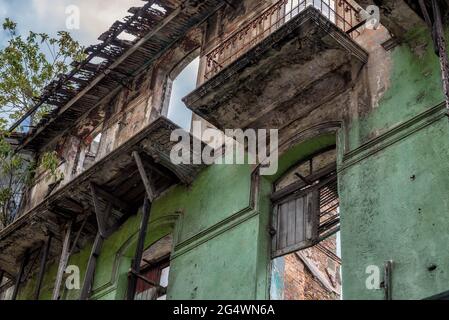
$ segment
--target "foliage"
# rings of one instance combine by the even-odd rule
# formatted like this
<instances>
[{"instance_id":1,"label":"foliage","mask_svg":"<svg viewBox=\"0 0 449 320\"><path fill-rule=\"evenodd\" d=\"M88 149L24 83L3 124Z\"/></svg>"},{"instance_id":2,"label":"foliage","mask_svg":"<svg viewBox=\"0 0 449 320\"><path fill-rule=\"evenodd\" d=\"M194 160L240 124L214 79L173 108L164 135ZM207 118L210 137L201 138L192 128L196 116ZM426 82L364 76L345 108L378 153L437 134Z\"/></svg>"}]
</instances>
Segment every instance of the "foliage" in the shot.
<instances>
[{"instance_id":1,"label":"foliage","mask_svg":"<svg viewBox=\"0 0 449 320\"><path fill-rule=\"evenodd\" d=\"M37 98L41 95L44 88L61 74L67 73L70 61L81 61L84 57L83 49L66 31L59 31L56 37L51 37L45 33L37 33L30 31L25 38L17 32L17 24L10 19L6 18L3 24L3 30L9 38L7 46L0 51L0 114L5 115L11 120L17 120L34 104ZM41 117L52 110L52 106L43 105L34 117L33 123L37 123Z\"/></svg>"},{"instance_id":2,"label":"foliage","mask_svg":"<svg viewBox=\"0 0 449 320\"><path fill-rule=\"evenodd\" d=\"M69 63L73 61L81 61L84 57L83 48L65 31L58 32L56 38L44 33L37 33L30 31L26 37L19 34L16 23L8 18L3 22L3 31L7 34L8 40L7 45L0 50L0 229L13 221L21 204L23 191L31 186L36 172L47 171L47 177L56 181L63 179L63 175L58 170L60 160L56 152L41 153L39 163L31 157L17 152L10 142L14 136L6 130L11 122L20 118L34 105L46 86L68 71ZM43 104L25 125L36 125L44 115L52 110L52 106ZM26 132L26 127L21 129Z\"/></svg>"}]
</instances>

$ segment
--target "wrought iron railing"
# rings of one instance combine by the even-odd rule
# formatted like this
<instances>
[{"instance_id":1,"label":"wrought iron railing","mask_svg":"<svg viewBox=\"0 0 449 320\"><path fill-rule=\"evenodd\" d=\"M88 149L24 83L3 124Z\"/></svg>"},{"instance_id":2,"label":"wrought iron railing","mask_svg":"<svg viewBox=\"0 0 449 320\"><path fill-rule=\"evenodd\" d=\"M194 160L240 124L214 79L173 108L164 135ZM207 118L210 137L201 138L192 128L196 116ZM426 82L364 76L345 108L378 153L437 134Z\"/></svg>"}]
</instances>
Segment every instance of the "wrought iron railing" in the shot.
<instances>
[{"instance_id":1,"label":"wrought iron railing","mask_svg":"<svg viewBox=\"0 0 449 320\"><path fill-rule=\"evenodd\" d=\"M349 34L353 37L357 36L359 33L356 28L360 23L359 11L351 4L345 0L280 0L263 11L263 12L230 36L206 55L206 65L205 78L209 79L272 33L310 6L312 6L319 10L327 19Z\"/></svg>"}]
</instances>

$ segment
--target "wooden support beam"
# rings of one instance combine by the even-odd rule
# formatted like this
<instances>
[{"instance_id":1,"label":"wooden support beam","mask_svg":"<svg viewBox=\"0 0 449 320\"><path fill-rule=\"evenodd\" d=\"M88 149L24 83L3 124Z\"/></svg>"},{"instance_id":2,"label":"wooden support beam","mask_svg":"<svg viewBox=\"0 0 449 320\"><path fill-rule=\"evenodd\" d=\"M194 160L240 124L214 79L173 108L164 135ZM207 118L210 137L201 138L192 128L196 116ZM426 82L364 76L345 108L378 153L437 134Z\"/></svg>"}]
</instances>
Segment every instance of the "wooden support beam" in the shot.
<instances>
[{"instance_id":1,"label":"wooden support beam","mask_svg":"<svg viewBox=\"0 0 449 320\"><path fill-rule=\"evenodd\" d=\"M143 254L144 246L144 242L146 237L147 231L147 226L149 221L151 209L151 203L147 197L145 197L143 208L143 212L142 217L139 234L134 258L132 262L131 271L128 283L127 296L127 300L134 300L135 293L137 284L137 278L134 274L140 274L140 266Z\"/></svg>"},{"instance_id":2,"label":"wooden support beam","mask_svg":"<svg viewBox=\"0 0 449 320\"><path fill-rule=\"evenodd\" d=\"M82 232L83 231L86 224L90 215L90 213L88 214L86 214L86 216L83 221L74 239L72 246L70 250L69 256L71 256L76 248L77 245Z\"/></svg>"},{"instance_id":3,"label":"wooden support beam","mask_svg":"<svg viewBox=\"0 0 449 320\"><path fill-rule=\"evenodd\" d=\"M148 175L145 169L140 156L139 152L135 151L132 154L134 158L140 174L143 183L146 191L149 202L153 202L156 196L155 191L151 183Z\"/></svg>"},{"instance_id":4,"label":"wooden support beam","mask_svg":"<svg viewBox=\"0 0 449 320\"><path fill-rule=\"evenodd\" d=\"M94 273L95 272L97 259L100 254L104 239L99 231L96 236L94 244L92 248L90 256L86 270L86 272L79 300L87 300L90 294L93 281Z\"/></svg>"},{"instance_id":5,"label":"wooden support beam","mask_svg":"<svg viewBox=\"0 0 449 320\"><path fill-rule=\"evenodd\" d=\"M95 188L95 193L96 191L97 196L103 199L108 202L112 203L114 207L115 207L124 211L124 212L128 212L132 211L131 207L125 202L113 195L103 189L99 186L93 183L91 183L91 187Z\"/></svg>"},{"instance_id":6,"label":"wooden support beam","mask_svg":"<svg viewBox=\"0 0 449 320\"><path fill-rule=\"evenodd\" d=\"M101 205L99 200L98 191L96 187L93 183L90 183L90 185L91 193L95 211L97 221L98 229L99 232L103 238L107 238L108 225L107 222L107 216L112 208L112 205L108 201L108 206L104 212L101 208Z\"/></svg>"},{"instance_id":7,"label":"wooden support beam","mask_svg":"<svg viewBox=\"0 0 449 320\"><path fill-rule=\"evenodd\" d=\"M67 225L66 230L65 238L64 239L63 246L59 263L59 265L55 282L52 298L54 300L58 300L60 297L60 290L67 263L69 258L69 251L71 234L72 232L73 220L70 220Z\"/></svg>"},{"instance_id":8,"label":"wooden support beam","mask_svg":"<svg viewBox=\"0 0 449 320\"><path fill-rule=\"evenodd\" d=\"M11 299L12 300L16 300L21 282L26 266L28 263L30 255L29 249L28 248L25 252L19 271L19 274L17 275L13 293Z\"/></svg>"},{"instance_id":9,"label":"wooden support beam","mask_svg":"<svg viewBox=\"0 0 449 320\"><path fill-rule=\"evenodd\" d=\"M39 300L39 297L45 272L46 264L48 259L48 255L51 244L52 236L52 234L49 234L46 241L43 246L44 246L41 258L39 274L38 276L37 283L34 296L35 300Z\"/></svg>"}]
</instances>

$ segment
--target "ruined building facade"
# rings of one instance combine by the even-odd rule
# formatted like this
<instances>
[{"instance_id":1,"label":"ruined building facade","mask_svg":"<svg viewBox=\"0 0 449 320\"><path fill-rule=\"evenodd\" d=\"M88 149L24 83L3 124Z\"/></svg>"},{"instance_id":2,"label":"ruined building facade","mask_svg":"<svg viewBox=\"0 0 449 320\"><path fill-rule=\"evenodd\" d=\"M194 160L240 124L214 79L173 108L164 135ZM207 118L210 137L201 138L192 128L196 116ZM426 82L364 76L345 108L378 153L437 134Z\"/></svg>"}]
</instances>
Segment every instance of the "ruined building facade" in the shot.
<instances>
[{"instance_id":1,"label":"ruined building facade","mask_svg":"<svg viewBox=\"0 0 449 320\"><path fill-rule=\"evenodd\" d=\"M73 65L73 71L49 86L38 103L24 118L30 117L42 105L52 105L54 110L19 139L18 151L38 159L46 152L56 152L60 160L58 180L42 170L37 171L33 186L25 190L17 220L0 231L0 296L6 299L358 299L425 299L449 290L448 217L449 128L439 60L423 11L411 1L378 1L381 26L367 26L367 1L333 0L202 0L157 0L129 10L130 14L99 37L100 43L87 49L88 59ZM199 120L204 129L279 129L278 167L275 175L261 175L261 164L234 165L173 163L169 156L177 142L169 137L179 126L189 131L190 142L204 150L212 144L190 125ZM78 269L80 287L74 277Z\"/></svg>"}]
</instances>

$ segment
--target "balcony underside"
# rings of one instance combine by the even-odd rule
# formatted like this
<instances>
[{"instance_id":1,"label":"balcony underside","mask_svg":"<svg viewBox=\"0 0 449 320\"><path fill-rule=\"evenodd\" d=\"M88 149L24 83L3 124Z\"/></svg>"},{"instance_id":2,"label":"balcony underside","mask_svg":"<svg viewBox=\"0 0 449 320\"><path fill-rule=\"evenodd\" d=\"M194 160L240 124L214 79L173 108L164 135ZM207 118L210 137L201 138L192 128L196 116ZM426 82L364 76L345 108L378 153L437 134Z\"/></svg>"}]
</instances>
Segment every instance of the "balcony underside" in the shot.
<instances>
[{"instance_id":1,"label":"balcony underside","mask_svg":"<svg viewBox=\"0 0 449 320\"><path fill-rule=\"evenodd\" d=\"M173 165L170 161L170 152L175 142L170 141L171 132L178 127L166 118L161 117L124 144L67 184L49 195L39 204L24 214L12 224L0 231L0 268L12 276L16 275L20 265L20 261L26 249L33 248L38 255L39 249L48 233L52 233L55 239L52 243L50 258L57 259L61 253L65 224L72 219L76 221L73 231L73 235L77 233L86 219L77 244L78 250L92 240L97 232L97 225L91 190L91 182L96 186L101 211L105 211L108 203L112 203L112 210L108 217L109 226L118 226L127 219L130 215L135 214L143 202L145 190L132 154L133 151L138 151L157 194L159 194L171 186L180 182L188 184L193 180L198 172L202 169L202 165ZM36 263L34 269L40 264Z\"/></svg>"},{"instance_id":2,"label":"balcony underside","mask_svg":"<svg viewBox=\"0 0 449 320\"><path fill-rule=\"evenodd\" d=\"M288 105L301 105L310 112L311 107L318 106L347 89L353 82L357 74L367 61L369 55L340 29L328 20L315 8L309 7L284 25L253 48L185 98L185 102L190 109L220 129L265 127L278 128L287 121L291 121L293 114Z\"/></svg>"}]
</instances>

